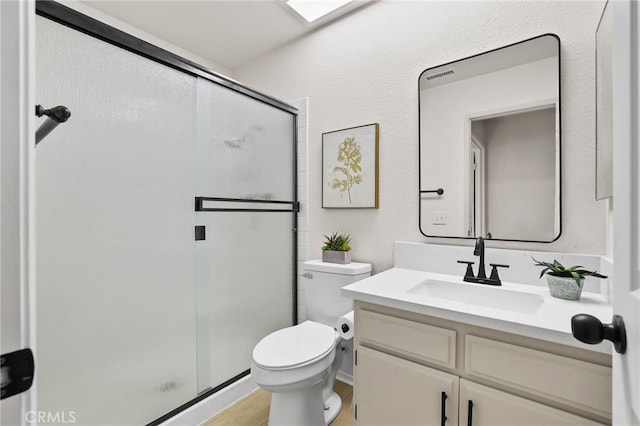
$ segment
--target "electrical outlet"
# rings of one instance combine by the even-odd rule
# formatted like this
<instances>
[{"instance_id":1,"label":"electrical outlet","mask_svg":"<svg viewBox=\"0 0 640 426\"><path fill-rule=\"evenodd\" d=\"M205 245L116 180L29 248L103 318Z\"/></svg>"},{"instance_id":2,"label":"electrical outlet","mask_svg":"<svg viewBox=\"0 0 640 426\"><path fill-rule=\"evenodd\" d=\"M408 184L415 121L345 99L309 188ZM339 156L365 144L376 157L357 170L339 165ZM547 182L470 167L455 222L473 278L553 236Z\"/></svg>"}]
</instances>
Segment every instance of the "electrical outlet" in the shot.
<instances>
[{"instance_id":1,"label":"electrical outlet","mask_svg":"<svg viewBox=\"0 0 640 426\"><path fill-rule=\"evenodd\" d=\"M432 221L433 225L446 225L446 212L442 211L437 211L432 213Z\"/></svg>"}]
</instances>

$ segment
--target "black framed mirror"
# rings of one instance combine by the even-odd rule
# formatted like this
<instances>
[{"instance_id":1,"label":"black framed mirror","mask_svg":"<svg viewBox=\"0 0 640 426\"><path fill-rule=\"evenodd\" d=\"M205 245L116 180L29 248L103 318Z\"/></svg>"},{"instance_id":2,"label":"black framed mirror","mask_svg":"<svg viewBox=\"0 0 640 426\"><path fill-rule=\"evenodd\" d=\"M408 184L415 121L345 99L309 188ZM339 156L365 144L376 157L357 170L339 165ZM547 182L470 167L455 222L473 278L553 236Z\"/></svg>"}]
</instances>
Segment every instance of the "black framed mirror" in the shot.
<instances>
[{"instance_id":1,"label":"black framed mirror","mask_svg":"<svg viewBox=\"0 0 640 426\"><path fill-rule=\"evenodd\" d=\"M560 39L552 33L539 36L425 70L419 78L419 225L421 233L427 237L472 238L482 237L495 240L541 242L552 242L561 235L561 174L560 167L561 127L560 71Z\"/></svg>"}]
</instances>

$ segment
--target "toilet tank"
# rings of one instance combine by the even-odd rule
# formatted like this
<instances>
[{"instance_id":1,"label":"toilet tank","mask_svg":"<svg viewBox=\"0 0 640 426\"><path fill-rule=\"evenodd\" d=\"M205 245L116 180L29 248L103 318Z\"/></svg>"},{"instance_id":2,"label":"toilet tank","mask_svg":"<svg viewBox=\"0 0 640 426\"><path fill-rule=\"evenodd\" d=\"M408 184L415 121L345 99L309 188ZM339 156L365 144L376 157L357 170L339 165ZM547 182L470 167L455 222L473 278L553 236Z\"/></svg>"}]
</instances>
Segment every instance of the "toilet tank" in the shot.
<instances>
[{"instance_id":1,"label":"toilet tank","mask_svg":"<svg viewBox=\"0 0 640 426\"><path fill-rule=\"evenodd\" d=\"M308 319L330 326L335 327L339 317L347 313L353 309L353 300L341 295L341 288L347 285L370 276L371 272L371 265L367 263L360 263L354 262L347 264L326 263L319 260L304 261L304 282Z\"/></svg>"}]
</instances>

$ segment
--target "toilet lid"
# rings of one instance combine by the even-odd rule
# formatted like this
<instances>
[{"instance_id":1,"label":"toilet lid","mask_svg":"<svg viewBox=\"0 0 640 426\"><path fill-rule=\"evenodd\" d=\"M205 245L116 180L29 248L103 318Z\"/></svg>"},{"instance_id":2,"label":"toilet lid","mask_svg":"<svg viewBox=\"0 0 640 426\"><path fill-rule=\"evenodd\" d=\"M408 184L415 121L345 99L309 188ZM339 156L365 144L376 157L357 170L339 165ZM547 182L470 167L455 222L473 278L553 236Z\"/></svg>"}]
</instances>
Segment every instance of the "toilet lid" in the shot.
<instances>
[{"instance_id":1,"label":"toilet lid","mask_svg":"<svg viewBox=\"0 0 640 426\"><path fill-rule=\"evenodd\" d=\"M276 331L263 338L255 347L253 351L253 359L256 364L267 369L285 369L309 362L326 354L334 349L336 334L335 330L331 327L311 321L307 321L301 324Z\"/></svg>"}]
</instances>

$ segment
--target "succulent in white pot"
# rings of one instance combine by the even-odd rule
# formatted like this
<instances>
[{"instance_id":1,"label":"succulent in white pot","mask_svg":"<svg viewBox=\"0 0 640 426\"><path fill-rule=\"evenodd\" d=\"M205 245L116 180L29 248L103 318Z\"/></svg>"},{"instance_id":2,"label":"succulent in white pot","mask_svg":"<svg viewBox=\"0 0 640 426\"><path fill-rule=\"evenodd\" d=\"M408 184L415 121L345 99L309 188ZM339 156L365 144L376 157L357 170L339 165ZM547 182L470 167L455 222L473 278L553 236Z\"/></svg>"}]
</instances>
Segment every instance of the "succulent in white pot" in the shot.
<instances>
[{"instance_id":1,"label":"succulent in white pot","mask_svg":"<svg viewBox=\"0 0 640 426\"><path fill-rule=\"evenodd\" d=\"M568 267L563 266L561 263L554 259L553 263L541 261L531 258L536 262L536 266L543 266L544 268L540 274L540 279L545 273L551 296L558 298L569 300L579 300L584 284L585 277L590 276L598 278L607 278L607 276L600 274L596 271L589 271L584 269L580 265Z\"/></svg>"}]
</instances>

